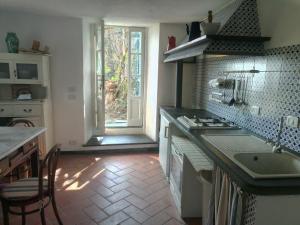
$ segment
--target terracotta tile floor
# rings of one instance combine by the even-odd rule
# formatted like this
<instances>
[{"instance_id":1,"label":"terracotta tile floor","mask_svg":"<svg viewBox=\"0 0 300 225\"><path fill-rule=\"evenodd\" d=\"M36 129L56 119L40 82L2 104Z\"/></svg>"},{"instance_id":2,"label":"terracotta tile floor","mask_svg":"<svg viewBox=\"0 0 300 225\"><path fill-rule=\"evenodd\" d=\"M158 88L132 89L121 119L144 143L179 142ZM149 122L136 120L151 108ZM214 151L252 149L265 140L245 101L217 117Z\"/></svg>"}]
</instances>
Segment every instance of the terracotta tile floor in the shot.
<instances>
[{"instance_id":1,"label":"terracotta tile floor","mask_svg":"<svg viewBox=\"0 0 300 225\"><path fill-rule=\"evenodd\" d=\"M118 224L125 225L145 224L150 225L156 225L165 224L169 225L186 224L178 215L172 199L168 184L165 179L158 161L158 155L153 153L142 153L140 154L89 155L62 155L58 166L56 187L57 187L56 196L60 214L65 225L92 225L101 224L114 225ZM48 206L46 212L48 225L57 225L57 223L51 207ZM34 214L27 217L27 225L40 225L39 214ZM21 217L10 216L11 225L21 224ZM200 224L199 220L191 220L187 224Z\"/></svg>"}]
</instances>

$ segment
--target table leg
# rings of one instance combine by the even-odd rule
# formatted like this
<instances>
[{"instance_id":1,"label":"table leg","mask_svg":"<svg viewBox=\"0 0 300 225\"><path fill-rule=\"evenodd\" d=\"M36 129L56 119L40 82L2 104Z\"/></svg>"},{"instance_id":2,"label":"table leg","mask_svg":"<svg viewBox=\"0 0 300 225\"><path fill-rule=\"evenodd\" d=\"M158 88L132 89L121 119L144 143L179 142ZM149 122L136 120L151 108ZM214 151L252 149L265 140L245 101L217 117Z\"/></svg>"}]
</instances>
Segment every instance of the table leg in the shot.
<instances>
[{"instance_id":1,"label":"table leg","mask_svg":"<svg viewBox=\"0 0 300 225\"><path fill-rule=\"evenodd\" d=\"M39 167L39 150L37 149L31 156L31 163L32 177L38 177Z\"/></svg>"}]
</instances>

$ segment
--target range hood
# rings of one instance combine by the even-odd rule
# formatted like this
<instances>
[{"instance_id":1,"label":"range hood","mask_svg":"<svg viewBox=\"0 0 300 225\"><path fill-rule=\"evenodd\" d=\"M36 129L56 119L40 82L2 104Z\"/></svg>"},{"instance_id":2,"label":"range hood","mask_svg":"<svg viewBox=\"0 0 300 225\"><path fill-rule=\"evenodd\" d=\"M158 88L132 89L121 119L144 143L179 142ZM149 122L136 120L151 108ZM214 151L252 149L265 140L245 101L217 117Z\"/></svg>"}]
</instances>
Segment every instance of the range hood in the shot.
<instances>
[{"instance_id":1,"label":"range hood","mask_svg":"<svg viewBox=\"0 0 300 225\"><path fill-rule=\"evenodd\" d=\"M264 47L264 42L269 41L271 37L262 37L261 35L259 21L258 17L256 0L237 0L232 3L214 16L214 20L221 23L221 27L219 31L216 35L204 35L192 41L182 44L175 48L164 53L165 57L164 62L174 62L178 61L189 62L197 56L212 55L212 56L219 55L264 55L265 52Z\"/></svg>"}]
</instances>

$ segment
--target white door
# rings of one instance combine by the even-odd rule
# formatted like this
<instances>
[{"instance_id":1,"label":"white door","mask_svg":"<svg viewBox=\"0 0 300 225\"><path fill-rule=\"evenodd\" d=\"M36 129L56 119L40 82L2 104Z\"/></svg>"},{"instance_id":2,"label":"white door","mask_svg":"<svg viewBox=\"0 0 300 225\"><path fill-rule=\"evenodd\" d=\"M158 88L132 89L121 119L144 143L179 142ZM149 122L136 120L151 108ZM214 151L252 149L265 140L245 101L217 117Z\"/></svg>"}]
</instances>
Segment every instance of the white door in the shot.
<instances>
[{"instance_id":1,"label":"white door","mask_svg":"<svg viewBox=\"0 0 300 225\"><path fill-rule=\"evenodd\" d=\"M127 119L129 127L143 127L143 104L144 82L144 42L145 36L144 38L145 33L143 28L129 28L129 58L128 56L129 64L129 76L128 80L129 80L127 100Z\"/></svg>"},{"instance_id":2,"label":"white door","mask_svg":"<svg viewBox=\"0 0 300 225\"><path fill-rule=\"evenodd\" d=\"M96 131L95 133L100 135L104 134L105 130L105 95L104 84L105 80L104 63L104 21L99 22L101 23L95 25L94 30L94 34L95 56L94 58L95 62L95 90L94 92L96 96L95 101L95 111L96 111L95 115Z\"/></svg>"}]
</instances>

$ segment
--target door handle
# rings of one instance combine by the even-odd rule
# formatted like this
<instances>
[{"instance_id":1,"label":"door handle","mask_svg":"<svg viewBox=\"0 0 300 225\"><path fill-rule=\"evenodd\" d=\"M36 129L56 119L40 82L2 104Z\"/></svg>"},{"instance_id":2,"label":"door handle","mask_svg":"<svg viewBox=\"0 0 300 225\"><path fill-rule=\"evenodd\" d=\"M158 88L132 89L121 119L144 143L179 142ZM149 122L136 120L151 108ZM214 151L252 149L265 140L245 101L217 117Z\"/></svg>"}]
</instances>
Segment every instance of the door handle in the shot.
<instances>
[{"instance_id":1,"label":"door handle","mask_svg":"<svg viewBox=\"0 0 300 225\"><path fill-rule=\"evenodd\" d=\"M0 112L4 112L6 110L2 108L1 107Z\"/></svg>"},{"instance_id":2,"label":"door handle","mask_svg":"<svg viewBox=\"0 0 300 225\"><path fill-rule=\"evenodd\" d=\"M164 137L167 138L168 138L169 129L170 128L166 126L164 130Z\"/></svg>"}]
</instances>

